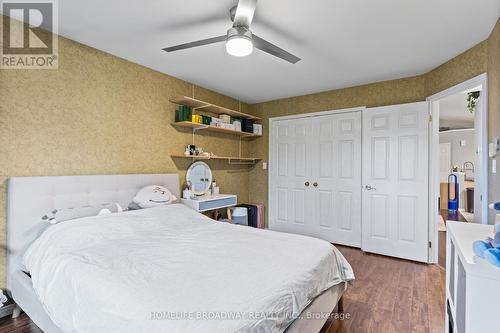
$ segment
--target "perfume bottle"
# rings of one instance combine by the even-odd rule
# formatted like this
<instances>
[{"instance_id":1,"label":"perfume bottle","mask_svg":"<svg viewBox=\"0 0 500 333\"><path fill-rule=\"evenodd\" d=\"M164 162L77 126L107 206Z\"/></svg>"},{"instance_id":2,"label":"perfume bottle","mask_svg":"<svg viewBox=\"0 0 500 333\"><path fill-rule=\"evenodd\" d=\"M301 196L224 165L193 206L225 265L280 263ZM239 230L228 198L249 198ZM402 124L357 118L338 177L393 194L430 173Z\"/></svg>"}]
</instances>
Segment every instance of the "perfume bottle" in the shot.
<instances>
[{"instance_id":1,"label":"perfume bottle","mask_svg":"<svg viewBox=\"0 0 500 333\"><path fill-rule=\"evenodd\" d=\"M218 187L215 179L213 179L211 186L211 194L214 195L218 195L219 193L219 187Z\"/></svg>"}]
</instances>

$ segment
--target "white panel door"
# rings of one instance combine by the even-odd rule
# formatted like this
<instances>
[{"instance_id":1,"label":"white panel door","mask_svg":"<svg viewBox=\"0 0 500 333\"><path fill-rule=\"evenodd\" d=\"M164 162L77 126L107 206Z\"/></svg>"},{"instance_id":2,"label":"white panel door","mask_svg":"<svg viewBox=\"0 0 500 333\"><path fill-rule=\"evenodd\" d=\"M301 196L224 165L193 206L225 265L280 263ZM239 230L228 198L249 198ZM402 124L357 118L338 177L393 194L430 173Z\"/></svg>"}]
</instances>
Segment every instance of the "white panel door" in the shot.
<instances>
[{"instance_id":1,"label":"white panel door","mask_svg":"<svg viewBox=\"0 0 500 333\"><path fill-rule=\"evenodd\" d=\"M315 220L315 235L336 244L342 244L357 247L361 247L361 212L360 208L361 198L361 112L349 112L324 116L312 117L313 141L312 185Z\"/></svg>"},{"instance_id":2,"label":"white panel door","mask_svg":"<svg viewBox=\"0 0 500 333\"><path fill-rule=\"evenodd\" d=\"M361 247L361 116L360 112L352 112L287 120L273 121L270 130L271 163L270 168L270 229L313 236L335 243Z\"/></svg>"},{"instance_id":3,"label":"white panel door","mask_svg":"<svg viewBox=\"0 0 500 333\"><path fill-rule=\"evenodd\" d=\"M424 102L367 109L363 112L363 163L362 172L363 184L362 207L362 250L417 261L427 262L428 258L428 119L428 104Z\"/></svg>"},{"instance_id":4,"label":"white panel door","mask_svg":"<svg viewBox=\"0 0 500 333\"><path fill-rule=\"evenodd\" d=\"M312 223L313 205L312 196L306 183L311 180L311 165L312 161L311 144L313 138L310 119L304 118L273 122L270 130L272 155L270 167L271 176L270 185L270 229L294 233L306 233L313 229Z\"/></svg>"}]
</instances>

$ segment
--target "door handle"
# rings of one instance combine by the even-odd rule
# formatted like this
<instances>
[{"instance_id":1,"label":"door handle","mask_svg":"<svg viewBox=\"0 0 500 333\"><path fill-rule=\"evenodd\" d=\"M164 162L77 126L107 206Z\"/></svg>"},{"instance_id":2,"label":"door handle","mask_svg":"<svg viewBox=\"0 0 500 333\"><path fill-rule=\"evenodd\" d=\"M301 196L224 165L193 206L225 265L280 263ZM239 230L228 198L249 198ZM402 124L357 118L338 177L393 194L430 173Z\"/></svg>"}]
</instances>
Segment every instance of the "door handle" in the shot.
<instances>
[{"instance_id":1,"label":"door handle","mask_svg":"<svg viewBox=\"0 0 500 333\"><path fill-rule=\"evenodd\" d=\"M316 183L315 181L313 184L314 187L317 187L318 185L317 181Z\"/></svg>"},{"instance_id":2,"label":"door handle","mask_svg":"<svg viewBox=\"0 0 500 333\"><path fill-rule=\"evenodd\" d=\"M365 188L370 191L372 190L376 190L376 188L369 185L366 185Z\"/></svg>"},{"instance_id":3,"label":"door handle","mask_svg":"<svg viewBox=\"0 0 500 333\"><path fill-rule=\"evenodd\" d=\"M307 181L303 184L307 187L310 185L309 181Z\"/></svg>"}]
</instances>

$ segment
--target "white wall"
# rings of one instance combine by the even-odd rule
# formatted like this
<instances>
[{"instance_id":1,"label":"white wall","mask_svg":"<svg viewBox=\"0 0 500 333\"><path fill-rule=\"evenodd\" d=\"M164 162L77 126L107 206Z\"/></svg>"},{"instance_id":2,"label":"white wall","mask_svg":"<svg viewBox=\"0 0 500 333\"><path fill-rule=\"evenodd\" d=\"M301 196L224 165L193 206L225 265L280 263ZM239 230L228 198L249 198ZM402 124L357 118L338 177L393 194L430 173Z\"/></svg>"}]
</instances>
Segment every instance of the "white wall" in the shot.
<instances>
[{"instance_id":1,"label":"white wall","mask_svg":"<svg viewBox=\"0 0 500 333\"><path fill-rule=\"evenodd\" d=\"M440 143L451 143L451 156L452 166L459 165L461 169L465 161L470 161L474 163L475 155L474 133L474 129L466 129L462 130L452 130L444 132L440 132L439 136L440 140ZM465 139L465 146L460 146L460 141Z\"/></svg>"}]
</instances>

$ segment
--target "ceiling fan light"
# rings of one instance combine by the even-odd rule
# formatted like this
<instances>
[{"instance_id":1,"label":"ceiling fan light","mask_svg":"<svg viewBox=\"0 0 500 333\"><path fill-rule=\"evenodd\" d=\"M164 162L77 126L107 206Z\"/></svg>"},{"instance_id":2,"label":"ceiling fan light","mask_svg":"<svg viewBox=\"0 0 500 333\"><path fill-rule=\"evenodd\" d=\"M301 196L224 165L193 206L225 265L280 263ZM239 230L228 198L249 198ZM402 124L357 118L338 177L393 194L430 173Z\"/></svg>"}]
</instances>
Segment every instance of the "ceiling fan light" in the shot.
<instances>
[{"instance_id":1,"label":"ceiling fan light","mask_svg":"<svg viewBox=\"0 0 500 333\"><path fill-rule=\"evenodd\" d=\"M231 37L227 39L226 45L226 49L227 53L233 56L242 57L247 56L251 54L253 50L253 44L251 39L245 36L240 36L236 35Z\"/></svg>"}]
</instances>

